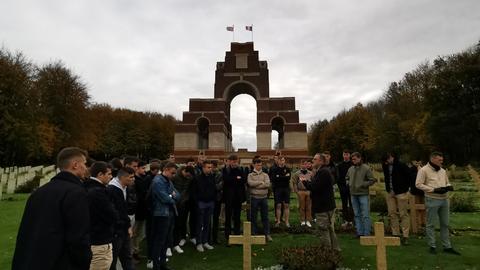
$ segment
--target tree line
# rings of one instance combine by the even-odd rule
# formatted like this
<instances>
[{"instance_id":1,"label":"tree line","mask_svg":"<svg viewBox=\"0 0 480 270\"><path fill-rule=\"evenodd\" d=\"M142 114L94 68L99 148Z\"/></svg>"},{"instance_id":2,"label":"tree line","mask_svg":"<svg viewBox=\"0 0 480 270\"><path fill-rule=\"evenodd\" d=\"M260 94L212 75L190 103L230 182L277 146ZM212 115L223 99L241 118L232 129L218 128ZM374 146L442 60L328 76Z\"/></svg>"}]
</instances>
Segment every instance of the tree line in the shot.
<instances>
[{"instance_id":1,"label":"tree line","mask_svg":"<svg viewBox=\"0 0 480 270\"><path fill-rule=\"evenodd\" d=\"M405 74L400 81L391 83L385 93L377 100L364 105L360 103L350 109L342 111L330 120L319 120L309 128L309 150L311 154L323 150L329 150L336 154L337 159L341 158L342 150L346 148L362 152L370 161L377 161L387 152L393 152L401 156L405 161L414 160L426 160L430 151L437 150L444 152L449 162L461 164L480 160L480 43L458 53L438 57L431 62L421 63L415 70Z\"/></svg>"},{"instance_id":2,"label":"tree line","mask_svg":"<svg viewBox=\"0 0 480 270\"><path fill-rule=\"evenodd\" d=\"M152 112L139 112L126 109L114 108L106 104L98 104L92 101L85 83L59 60L39 66L33 63L21 53L13 53L5 48L0 48L0 166L16 166L52 163L56 154L61 148L74 145L87 150L93 158L104 160L125 154L133 155L143 159L156 158L164 158L173 148L175 118L171 115Z\"/></svg>"}]
</instances>

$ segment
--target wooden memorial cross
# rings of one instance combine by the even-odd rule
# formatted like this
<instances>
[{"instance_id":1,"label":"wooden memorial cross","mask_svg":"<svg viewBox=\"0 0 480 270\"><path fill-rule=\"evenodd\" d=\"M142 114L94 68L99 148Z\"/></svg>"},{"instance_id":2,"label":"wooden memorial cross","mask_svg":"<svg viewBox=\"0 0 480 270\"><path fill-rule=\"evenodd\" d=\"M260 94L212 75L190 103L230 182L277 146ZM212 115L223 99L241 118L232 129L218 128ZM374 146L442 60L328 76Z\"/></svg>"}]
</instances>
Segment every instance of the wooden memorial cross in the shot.
<instances>
[{"instance_id":1,"label":"wooden memorial cross","mask_svg":"<svg viewBox=\"0 0 480 270\"><path fill-rule=\"evenodd\" d=\"M421 221L419 222L419 219L422 219L422 215L418 215L418 210L422 210L425 211L425 205L423 204L417 204L415 201L415 196L413 195L409 195L409 200L410 218L410 222L411 228L413 233L418 233L419 229L419 223L422 224L423 222Z\"/></svg>"},{"instance_id":2,"label":"wooden memorial cross","mask_svg":"<svg viewBox=\"0 0 480 270\"><path fill-rule=\"evenodd\" d=\"M229 235L229 244L236 244L243 245L243 270L251 270L251 246L255 244L260 244L264 245L266 242L265 236L251 236L251 222L244 222L243 229L243 236L239 235Z\"/></svg>"},{"instance_id":3,"label":"wooden memorial cross","mask_svg":"<svg viewBox=\"0 0 480 270\"><path fill-rule=\"evenodd\" d=\"M360 236L360 244L368 246L376 246L376 262L378 270L387 270L386 246L400 246L400 237L384 237L384 224L381 222L376 222L374 229L374 236Z\"/></svg>"}]
</instances>

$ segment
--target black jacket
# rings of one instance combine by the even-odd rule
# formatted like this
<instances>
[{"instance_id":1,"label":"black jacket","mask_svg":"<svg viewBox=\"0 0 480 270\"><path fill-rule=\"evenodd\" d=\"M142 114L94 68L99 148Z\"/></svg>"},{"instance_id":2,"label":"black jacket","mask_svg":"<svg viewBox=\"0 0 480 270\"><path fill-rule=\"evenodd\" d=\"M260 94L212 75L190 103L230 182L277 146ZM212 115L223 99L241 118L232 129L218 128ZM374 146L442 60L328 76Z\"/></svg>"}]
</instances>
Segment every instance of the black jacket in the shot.
<instances>
[{"instance_id":1,"label":"black jacket","mask_svg":"<svg viewBox=\"0 0 480 270\"><path fill-rule=\"evenodd\" d=\"M117 212L119 217L114 227L114 236L124 236L128 234L128 230L131 224L130 219L128 215L128 208L127 203L124 197L123 192L120 188L112 185L107 185L107 191L109 195L110 199L114 206Z\"/></svg>"},{"instance_id":2,"label":"black jacket","mask_svg":"<svg viewBox=\"0 0 480 270\"><path fill-rule=\"evenodd\" d=\"M304 183L307 189L311 190L312 208L312 212L317 213L321 213L331 211L336 208L334 196L334 192L332 187L333 183L333 177L328 167L324 166L319 169L314 176L311 181L305 181Z\"/></svg>"},{"instance_id":3,"label":"black jacket","mask_svg":"<svg viewBox=\"0 0 480 270\"><path fill-rule=\"evenodd\" d=\"M39 188L31 194L27 201L17 237L16 246L12 264L12 270L29 270L34 269L43 270L60 269L58 270L84 269L88 270L92 256L90 245L90 228L89 207L86 190L79 178L68 172L59 172L50 182Z\"/></svg>"},{"instance_id":4,"label":"black jacket","mask_svg":"<svg viewBox=\"0 0 480 270\"><path fill-rule=\"evenodd\" d=\"M393 164L392 176L393 192L396 194L400 194L405 193L409 191L410 181L410 174L408 166L401 162L395 160ZM390 192L390 185L389 164L382 164L384 175L385 187L387 192Z\"/></svg>"},{"instance_id":5,"label":"black jacket","mask_svg":"<svg viewBox=\"0 0 480 270\"><path fill-rule=\"evenodd\" d=\"M111 201L107 192L106 186L99 182L93 179L89 179L85 184L87 190L89 203L90 217L91 245L104 245L112 242L113 238L114 228L118 218L118 214Z\"/></svg>"},{"instance_id":6,"label":"black jacket","mask_svg":"<svg viewBox=\"0 0 480 270\"><path fill-rule=\"evenodd\" d=\"M270 180L275 188L286 188L290 187L291 169L286 166L283 167L277 166L273 167L272 168L270 172L271 178Z\"/></svg>"},{"instance_id":7,"label":"black jacket","mask_svg":"<svg viewBox=\"0 0 480 270\"><path fill-rule=\"evenodd\" d=\"M223 197L225 202L242 202L246 201L246 186L247 180L243 170L237 167L236 168L226 167L222 169L223 187Z\"/></svg>"},{"instance_id":8,"label":"black jacket","mask_svg":"<svg viewBox=\"0 0 480 270\"><path fill-rule=\"evenodd\" d=\"M414 164L413 166L409 168L409 172L410 188L410 192L412 195L423 196L424 196L424 191L417 188L416 185L416 179L418 171L417 167Z\"/></svg>"},{"instance_id":9,"label":"black jacket","mask_svg":"<svg viewBox=\"0 0 480 270\"><path fill-rule=\"evenodd\" d=\"M193 195L196 201L207 202L215 202L216 198L216 183L215 176L213 173L209 175L205 175L202 171L202 173L198 175L195 177L194 186L194 191Z\"/></svg>"},{"instance_id":10,"label":"black jacket","mask_svg":"<svg viewBox=\"0 0 480 270\"><path fill-rule=\"evenodd\" d=\"M144 220L147 218L148 212L148 208L146 203L146 199L147 193L151 183L151 180L146 178L149 176L143 177L135 175L135 183L134 188L135 186L136 200L136 205L135 220Z\"/></svg>"},{"instance_id":11,"label":"black jacket","mask_svg":"<svg viewBox=\"0 0 480 270\"><path fill-rule=\"evenodd\" d=\"M137 208L137 197L135 184L134 184L127 187L127 203L128 215L135 215Z\"/></svg>"},{"instance_id":12,"label":"black jacket","mask_svg":"<svg viewBox=\"0 0 480 270\"><path fill-rule=\"evenodd\" d=\"M353 163L349 160L348 162L343 161L337 165L338 172L337 185L342 186L346 186L346 182L345 178L347 174L348 170L352 165L353 167Z\"/></svg>"},{"instance_id":13,"label":"black jacket","mask_svg":"<svg viewBox=\"0 0 480 270\"><path fill-rule=\"evenodd\" d=\"M338 173L339 175L337 167L334 163L334 162L331 161L330 163L325 166L329 169L329 170L332 175L333 179L333 184L336 184L338 180Z\"/></svg>"}]
</instances>

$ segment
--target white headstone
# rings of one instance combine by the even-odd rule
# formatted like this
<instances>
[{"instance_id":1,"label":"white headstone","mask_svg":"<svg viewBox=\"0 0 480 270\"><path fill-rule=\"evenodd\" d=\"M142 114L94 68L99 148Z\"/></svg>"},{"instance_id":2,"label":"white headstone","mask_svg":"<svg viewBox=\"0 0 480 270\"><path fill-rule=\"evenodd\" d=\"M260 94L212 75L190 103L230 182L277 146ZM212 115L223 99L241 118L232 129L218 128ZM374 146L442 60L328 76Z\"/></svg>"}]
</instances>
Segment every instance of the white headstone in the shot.
<instances>
[{"instance_id":1,"label":"white headstone","mask_svg":"<svg viewBox=\"0 0 480 270\"><path fill-rule=\"evenodd\" d=\"M7 184L7 194L13 194L15 190L16 186L16 180L17 180L15 176L13 174L9 174L9 178Z\"/></svg>"}]
</instances>

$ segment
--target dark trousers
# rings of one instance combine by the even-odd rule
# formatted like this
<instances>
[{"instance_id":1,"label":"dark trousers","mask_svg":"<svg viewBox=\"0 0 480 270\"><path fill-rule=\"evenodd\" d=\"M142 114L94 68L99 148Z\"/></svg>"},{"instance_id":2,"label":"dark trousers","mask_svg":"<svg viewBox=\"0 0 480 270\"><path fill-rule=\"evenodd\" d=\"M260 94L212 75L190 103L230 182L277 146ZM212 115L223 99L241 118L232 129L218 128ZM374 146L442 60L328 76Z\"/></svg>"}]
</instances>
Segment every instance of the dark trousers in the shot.
<instances>
[{"instance_id":1,"label":"dark trousers","mask_svg":"<svg viewBox=\"0 0 480 270\"><path fill-rule=\"evenodd\" d=\"M222 202L220 201L215 201L215 204L213 212L213 223L211 235L212 235L212 242L214 243L218 243L218 239L219 223L219 219L221 210L221 206Z\"/></svg>"},{"instance_id":2,"label":"dark trousers","mask_svg":"<svg viewBox=\"0 0 480 270\"><path fill-rule=\"evenodd\" d=\"M153 236L153 269L158 270L163 269L166 265L166 250L168 247L168 237L173 234L174 220L174 216L173 215L169 216L154 216L152 224Z\"/></svg>"},{"instance_id":3,"label":"dark trousers","mask_svg":"<svg viewBox=\"0 0 480 270\"><path fill-rule=\"evenodd\" d=\"M349 188L346 184L337 184L339 188L342 204L342 216L345 222L353 222L353 211L350 193Z\"/></svg>"},{"instance_id":4,"label":"dark trousers","mask_svg":"<svg viewBox=\"0 0 480 270\"><path fill-rule=\"evenodd\" d=\"M153 260L153 229L152 227L153 217L149 214L147 218L146 217L145 230L146 239L147 249L147 259L149 260Z\"/></svg>"},{"instance_id":5,"label":"dark trousers","mask_svg":"<svg viewBox=\"0 0 480 270\"><path fill-rule=\"evenodd\" d=\"M210 226L210 221L212 217L213 213L214 207L215 202L211 201L213 202L198 202L197 217L197 231L196 238L197 245L201 244L205 244L208 243Z\"/></svg>"},{"instance_id":6,"label":"dark trousers","mask_svg":"<svg viewBox=\"0 0 480 270\"><path fill-rule=\"evenodd\" d=\"M251 200L251 214L252 230L252 234L258 234L257 217L258 210L260 210L261 216L261 220L263 225L264 235L266 236L270 234L269 226L268 213L268 199L266 198L257 199L252 197Z\"/></svg>"},{"instance_id":7,"label":"dark trousers","mask_svg":"<svg viewBox=\"0 0 480 270\"><path fill-rule=\"evenodd\" d=\"M228 240L231 233L232 227L231 229L232 218L233 220L233 231L235 235L240 235L240 225L241 207L242 203L238 200L233 200L229 201L227 200L225 204L225 238Z\"/></svg>"},{"instance_id":8,"label":"dark trousers","mask_svg":"<svg viewBox=\"0 0 480 270\"><path fill-rule=\"evenodd\" d=\"M196 222L197 216L197 204L192 198L188 203L187 213L189 222L189 237L192 238L196 238L196 234L197 220Z\"/></svg>"},{"instance_id":9,"label":"dark trousers","mask_svg":"<svg viewBox=\"0 0 480 270\"><path fill-rule=\"evenodd\" d=\"M181 239L186 239L187 229L188 209L188 205L180 205L177 207L178 215L175 219L174 233L174 237L173 246L174 246L178 245Z\"/></svg>"},{"instance_id":10,"label":"dark trousers","mask_svg":"<svg viewBox=\"0 0 480 270\"><path fill-rule=\"evenodd\" d=\"M122 234L116 235L113 239L112 243L113 249L113 258L110 270L115 270L117 263L117 259L119 259L124 270L130 270L134 269L132 258L131 247L131 241L128 233L124 233L126 234Z\"/></svg>"}]
</instances>

